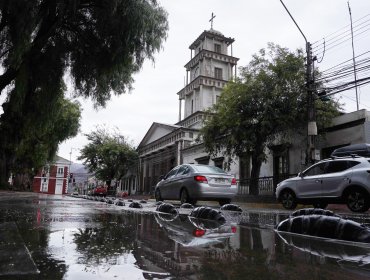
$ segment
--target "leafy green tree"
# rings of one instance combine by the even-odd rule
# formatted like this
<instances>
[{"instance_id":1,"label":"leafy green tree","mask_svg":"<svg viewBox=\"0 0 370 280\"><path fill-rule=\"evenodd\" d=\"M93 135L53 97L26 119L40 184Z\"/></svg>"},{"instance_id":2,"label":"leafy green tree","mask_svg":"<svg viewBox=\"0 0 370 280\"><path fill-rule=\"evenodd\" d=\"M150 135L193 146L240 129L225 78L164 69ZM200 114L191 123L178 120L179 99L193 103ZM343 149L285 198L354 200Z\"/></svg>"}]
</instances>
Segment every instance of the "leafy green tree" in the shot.
<instances>
[{"instance_id":1,"label":"leafy green tree","mask_svg":"<svg viewBox=\"0 0 370 280\"><path fill-rule=\"evenodd\" d=\"M53 1L43 0L5 0L0 2L0 61L2 70L0 74L0 95L6 99L2 106L4 111L0 116L0 184L6 182L10 171L16 168L17 156L22 164L28 163L19 157L18 153L35 150L31 155L45 161L43 149L47 150L51 159L56 150L55 141L42 142L44 146L36 145L38 139L33 134L38 133L59 136L53 130L57 127L50 124L54 117L55 109L59 106L66 89L64 77L70 77L73 96L80 96L93 99L96 106L104 106L113 94L121 94L127 92L132 86L133 80L132 75L140 70L146 58L154 60L154 53L160 49L168 30L167 14L156 0L57 0ZM57 141L66 139L66 134ZM70 132L67 138L75 134ZM28 168L36 167L29 164ZM36 149L41 149L40 155Z\"/></svg>"},{"instance_id":2,"label":"leafy green tree","mask_svg":"<svg viewBox=\"0 0 370 280\"><path fill-rule=\"evenodd\" d=\"M305 83L305 61L302 51L291 52L287 49L270 43L267 50L262 48L259 53L254 55L248 66L242 67L240 76L226 86L221 95L219 101L214 107L201 132L206 150L212 154L223 153L231 158L235 156L242 157L246 152L251 155L251 177L250 194L258 194L258 181L261 165L266 159L265 151L267 146L274 143L278 139L284 139L292 131L303 130L307 123L307 103ZM332 117L338 114L338 104L331 100L325 104L325 110L318 110L317 115L319 128L328 123ZM316 100L317 106L323 108L320 100Z\"/></svg>"},{"instance_id":3,"label":"leafy green tree","mask_svg":"<svg viewBox=\"0 0 370 280\"><path fill-rule=\"evenodd\" d=\"M100 180L106 181L108 186L110 186L111 180L115 179L119 180L127 173L129 169L136 166L138 158L138 154L133 145L128 142L125 137L116 132L112 133L108 132L107 129L99 128L97 130L86 135L89 142L81 151L81 154L78 159L83 160L85 165L89 168L90 172L94 172L97 178Z\"/></svg>"},{"instance_id":4,"label":"leafy green tree","mask_svg":"<svg viewBox=\"0 0 370 280\"><path fill-rule=\"evenodd\" d=\"M62 75L68 72L71 76L77 95L90 97L100 105L104 105L110 97L112 91L118 94L125 92L130 86L132 82L132 74L138 71L141 67L145 58L153 58L153 53L159 50L166 36L168 27L167 14L158 4L156 0L57 0L53 1L43 0L21 0L13 1L7 0L0 3L0 61L4 69L0 77L0 91L15 81L23 71L29 72L31 66L30 61L35 63L39 60L61 61L57 65L49 64L45 70L46 75L44 79L48 78L48 72L57 71Z\"/></svg>"},{"instance_id":5,"label":"leafy green tree","mask_svg":"<svg viewBox=\"0 0 370 280\"><path fill-rule=\"evenodd\" d=\"M27 181L31 181L32 177L37 170L44 165L46 161L52 160L57 150L60 143L71 137L77 135L79 128L79 123L81 116L80 103L70 101L61 96L59 96L52 108L45 107L44 110L50 110L46 121L40 122L36 125L33 123L40 113L42 115L42 108L33 112L25 114L26 117L21 117L17 114L8 114L7 117L11 116L10 119L6 119L2 124L1 130L6 131L1 138L2 141L5 137L16 141L4 141L2 148L8 155L8 168L16 177L15 186L18 187L26 185ZM34 109L39 106L33 106Z\"/></svg>"}]
</instances>

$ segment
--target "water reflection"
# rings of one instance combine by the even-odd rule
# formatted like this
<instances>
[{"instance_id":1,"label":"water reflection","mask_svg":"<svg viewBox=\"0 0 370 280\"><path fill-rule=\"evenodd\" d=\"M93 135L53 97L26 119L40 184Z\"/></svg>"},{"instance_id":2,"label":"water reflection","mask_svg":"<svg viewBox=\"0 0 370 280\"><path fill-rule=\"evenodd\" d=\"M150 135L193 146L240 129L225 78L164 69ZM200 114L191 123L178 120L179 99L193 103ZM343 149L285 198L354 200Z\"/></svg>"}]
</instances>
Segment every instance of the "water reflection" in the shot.
<instances>
[{"instance_id":1,"label":"water reflection","mask_svg":"<svg viewBox=\"0 0 370 280\"><path fill-rule=\"evenodd\" d=\"M64 199L40 204L33 198L32 204L28 201L18 204L0 203L0 223L11 222L16 225L19 235L30 253L39 271L39 275L6 275L0 279L159 279L338 279L365 279L369 277L370 249L352 243L344 244L332 241L318 240L303 236L281 235L274 231L272 225L277 223L282 217L272 212L247 212L240 216L226 215L227 223L222 225L197 220L181 214L174 218L148 211L144 214L139 211L133 211L126 207L105 204L100 202L70 199ZM1 247L7 241L2 239ZM18 266L23 263L19 259Z\"/></svg>"},{"instance_id":2,"label":"water reflection","mask_svg":"<svg viewBox=\"0 0 370 280\"><path fill-rule=\"evenodd\" d=\"M277 235L290 247L297 249L305 254L318 259L321 263L333 261L343 268L347 269L350 268L354 272L361 275L365 274L370 277L370 245L363 243L355 243L344 241L340 241L316 237L302 236L304 235L281 232L277 232Z\"/></svg>"},{"instance_id":3,"label":"water reflection","mask_svg":"<svg viewBox=\"0 0 370 280\"><path fill-rule=\"evenodd\" d=\"M220 223L216 221L210 220L197 219L184 214L177 215L173 218L168 214L156 213L155 218L157 222L166 232L169 238L179 244L186 247L193 246L201 246L210 245L214 243L220 243L225 241L236 232L236 225L231 223Z\"/></svg>"}]
</instances>

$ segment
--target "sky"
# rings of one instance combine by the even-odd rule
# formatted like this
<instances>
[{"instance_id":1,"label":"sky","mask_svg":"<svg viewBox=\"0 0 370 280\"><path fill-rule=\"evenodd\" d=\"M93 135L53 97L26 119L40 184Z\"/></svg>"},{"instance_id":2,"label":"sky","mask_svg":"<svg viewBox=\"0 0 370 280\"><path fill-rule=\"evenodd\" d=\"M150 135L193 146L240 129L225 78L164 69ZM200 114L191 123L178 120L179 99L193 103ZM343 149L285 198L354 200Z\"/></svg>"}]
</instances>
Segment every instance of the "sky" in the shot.
<instances>
[{"instance_id":1,"label":"sky","mask_svg":"<svg viewBox=\"0 0 370 280\"><path fill-rule=\"evenodd\" d=\"M177 94L184 86L184 79L186 72L184 66L190 59L190 45L203 31L211 28L210 17L214 13L213 29L235 39L232 55L239 58L238 66L246 66L254 54L271 42L294 51L298 48L305 49L305 40L300 32L279 0L267 0L261 1L247 0L158 0L168 13L169 29L167 40L163 44L163 49L155 55L155 62L147 61L139 73L134 76L133 90L129 93L113 97L104 108L96 110L90 100L79 99L83 108L80 132L77 136L62 143L59 147L58 155L78 163L79 151L88 143L84 134L92 132L99 126L104 126L110 129L117 129L137 147L154 121L171 125L179 121L179 103ZM321 63L316 64L321 72L352 58L351 39L339 44L346 34L350 36L349 30L350 19L347 0L283 0L308 41L313 44L313 50ZM370 50L370 1L362 0L350 0L350 5L355 33L354 42L355 57ZM345 112L356 111L356 95L353 90L334 95L342 104ZM358 89L358 108L370 110L370 86L363 86ZM325 37L325 53L323 57L324 43ZM362 59L365 55L356 59Z\"/></svg>"}]
</instances>

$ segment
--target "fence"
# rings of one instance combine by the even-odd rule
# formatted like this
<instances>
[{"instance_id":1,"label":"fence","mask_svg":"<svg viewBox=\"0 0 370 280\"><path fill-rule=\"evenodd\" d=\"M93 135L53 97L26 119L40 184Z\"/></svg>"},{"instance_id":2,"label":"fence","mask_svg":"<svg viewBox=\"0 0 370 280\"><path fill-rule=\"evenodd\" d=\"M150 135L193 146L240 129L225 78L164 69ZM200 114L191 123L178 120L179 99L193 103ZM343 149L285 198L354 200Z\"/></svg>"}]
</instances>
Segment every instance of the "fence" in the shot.
<instances>
[{"instance_id":1,"label":"fence","mask_svg":"<svg viewBox=\"0 0 370 280\"><path fill-rule=\"evenodd\" d=\"M296 174L290 174L288 175L282 176L278 179L273 176L263 177L258 178L258 194L267 196L269 195L273 196L275 192L276 184L288 178L290 178L296 176ZM238 195L249 195L249 191L250 183L251 179L243 179L245 180L240 180L238 183Z\"/></svg>"}]
</instances>

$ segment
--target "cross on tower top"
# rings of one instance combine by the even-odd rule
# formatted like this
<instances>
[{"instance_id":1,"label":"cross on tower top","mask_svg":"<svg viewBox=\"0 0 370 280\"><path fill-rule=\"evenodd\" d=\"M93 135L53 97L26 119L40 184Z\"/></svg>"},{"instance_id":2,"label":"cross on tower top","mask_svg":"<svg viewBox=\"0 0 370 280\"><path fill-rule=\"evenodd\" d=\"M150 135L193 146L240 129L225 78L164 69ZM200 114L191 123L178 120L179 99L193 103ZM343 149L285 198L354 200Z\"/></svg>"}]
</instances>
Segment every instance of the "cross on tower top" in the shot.
<instances>
[{"instance_id":1,"label":"cross on tower top","mask_svg":"<svg viewBox=\"0 0 370 280\"><path fill-rule=\"evenodd\" d=\"M213 29L213 21L216 16L215 16L213 12L212 11L211 19L208 21L211 22L211 29Z\"/></svg>"}]
</instances>

